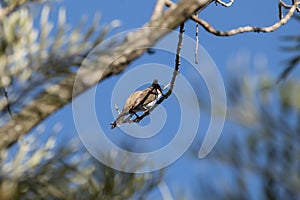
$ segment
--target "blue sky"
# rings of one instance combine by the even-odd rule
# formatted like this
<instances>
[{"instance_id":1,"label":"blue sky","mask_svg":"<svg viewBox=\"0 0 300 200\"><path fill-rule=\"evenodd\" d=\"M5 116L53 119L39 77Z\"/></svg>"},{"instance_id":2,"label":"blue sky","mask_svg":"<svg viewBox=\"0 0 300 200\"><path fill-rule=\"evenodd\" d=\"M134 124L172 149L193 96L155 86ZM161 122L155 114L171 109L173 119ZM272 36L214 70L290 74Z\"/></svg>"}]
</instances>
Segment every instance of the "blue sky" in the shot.
<instances>
[{"instance_id":1,"label":"blue sky","mask_svg":"<svg viewBox=\"0 0 300 200\"><path fill-rule=\"evenodd\" d=\"M286 44L279 38L286 35L297 34L296 24L295 20L291 20L284 26L272 33L246 33L230 37L217 37L208 33L199 26L199 42L208 53L216 64L224 79L231 73L242 71L254 71L260 68L267 67L276 77L284 67L284 62L290 55L280 50L280 47ZM113 20L117 19L121 21L121 26L112 31L110 35L118 32L125 31L134 28L138 28L148 21L151 15L155 1L125 0L96 1L88 0L84 1L74 0L65 0L54 5L53 15L54 17L58 6L62 6L66 8L67 12L67 22L73 26L77 25L84 14L91 20L96 12L101 14L101 25L109 24ZM225 30L246 25L263 26L267 26L272 24L278 20L277 1L261 1L257 0L249 1L237 1L230 8L226 8L219 5L212 4L199 15L211 23L216 29ZM210 175L208 179L215 181L222 180L221 183L225 184L229 177L224 170L219 170L220 166L210 166L211 163L201 160L192 159L187 152L184 156L167 168L166 177L167 184L171 187L173 192L179 188L187 193L187 195L192 195L188 188L195 186L200 176L204 177L206 173ZM175 97L171 97L171 99L163 103L168 114L167 124L163 133L156 137L151 139L149 149L154 149L166 144L172 137L173 124L177 124L180 119L178 116L181 112L178 108L178 102ZM62 133L69 136L76 135L76 131L73 120L71 105L68 105L51 116L45 121L45 125L50 129L55 123L63 123L63 128ZM152 55L144 55L129 66L128 70L132 69L141 65L154 62L171 66L171 68L174 64L174 55L159 51ZM123 74L107 79L97 88L96 101L109 105L111 101L110 96L102 95L111 90L111 85L117 81ZM123 139L132 142L131 138L127 138L127 136L121 136L120 130L114 130L113 135L109 135L110 139L116 143L122 144ZM186 30L185 34L190 37L194 37L195 31L195 24L190 21L186 23ZM111 113L105 111L105 114L99 114L98 118L101 119L101 123L108 123L112 121L113 117ZM205 112L201 112L201 121L199 124L201 128L206 129L208 121L208 116ZM199 94L208 97L208 93L203 82L199 79L200 84L194 87L201 87L204 94ZM226 139L226 130L231 128L226 124L225 129L218 143L223 143ZM187 76L194 73L186 69L182 69L182 74ZM134 141L138 151L145 144ZM96 109L101 111L101 105L96 104ZM204 136L200 134L198 140L201 140ZM109 126L107 126L105 131L110 131ZM246 69L235 69L238 66ZM191 109L195 106L190 102ZM178 90L182 89L179 85ZM184 60L182 66L184 66Z\"/></svg>"}]
</instances>

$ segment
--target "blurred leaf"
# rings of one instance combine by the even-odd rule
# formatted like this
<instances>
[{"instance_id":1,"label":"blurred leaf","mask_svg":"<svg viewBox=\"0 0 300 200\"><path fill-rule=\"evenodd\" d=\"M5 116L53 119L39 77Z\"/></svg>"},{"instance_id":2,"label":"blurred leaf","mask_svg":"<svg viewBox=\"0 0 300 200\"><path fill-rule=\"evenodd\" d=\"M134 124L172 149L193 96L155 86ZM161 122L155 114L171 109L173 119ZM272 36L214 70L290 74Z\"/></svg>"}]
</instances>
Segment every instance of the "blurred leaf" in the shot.
<instances>
[{"instance_id":1,"label":"blurred leaf","mask_svg":"<svg viewBox=\"0 0 300 200\"><path fill-rule=\"evenodd\" d=\"M295 44L288 46L282 47L282 50L296 53L296 55L289 60L287 66L281 73L278 78L277 82L278 82L286 78L295 68L299 64L300 60L300 53L299 55L300 49L300 37L299 35L296 35L292 36L285 36L282 38L286 41L295 43ZM293 17L296 19L300 22L300 18L298 15L297 17Z\"/></svg>"}]
</instances>

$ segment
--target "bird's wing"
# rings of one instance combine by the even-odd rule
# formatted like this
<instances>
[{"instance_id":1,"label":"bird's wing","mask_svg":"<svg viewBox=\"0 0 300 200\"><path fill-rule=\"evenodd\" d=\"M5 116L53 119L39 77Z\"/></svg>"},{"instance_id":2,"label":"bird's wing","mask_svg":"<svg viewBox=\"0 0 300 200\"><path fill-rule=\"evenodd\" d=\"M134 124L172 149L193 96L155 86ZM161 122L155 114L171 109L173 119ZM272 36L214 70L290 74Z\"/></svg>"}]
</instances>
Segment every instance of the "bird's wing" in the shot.
<instances>
[{"instance_id":1,"label":"bird's wing","mask_svg":"<svg viewBox=\"0 0 300 200\"><path fill-rule=\"evenodd\" d=\"M134 108L139 105L144 98L145 96L145 91L147 95L147 91L145 90L141 90L143 91L137 91L131 94L129 98L127 100L125 104L124 109L128 110L129 112L129 110Z\"/></svg>"},{"instance_id":2,"label":"bird's wing","mask_svg":"<svg viewBox=\"0 0 300 200\"><path fill-rule=\"evenodd\" d=\"M133 93L127 98L127 99L121 112L115 121L118 121L123 119L124 117L125 116L129 114L129 110L132 109L140 103L142 99L141 97L142 95L142 91L137 91Z\"/></svg>"},{"instance_id":3,"label":"bird's wing","mask_svg":"<svg viewBox=\"0 0 300 200\"><path fill-rule=\"evenodd\" d=\"M117 118L113 124L112 122L112 128L121 124L124 123L124 119L126 122L125 116L129 114L129 110L133 109L140 105L146 96L152 89L153 88L149 87L144 90L133 92L128 98L125 103L122 111ZM146 105L156 99L157 95L151 93L148 97L143 103L143 105Z\"/></svg>"}]
</instances>

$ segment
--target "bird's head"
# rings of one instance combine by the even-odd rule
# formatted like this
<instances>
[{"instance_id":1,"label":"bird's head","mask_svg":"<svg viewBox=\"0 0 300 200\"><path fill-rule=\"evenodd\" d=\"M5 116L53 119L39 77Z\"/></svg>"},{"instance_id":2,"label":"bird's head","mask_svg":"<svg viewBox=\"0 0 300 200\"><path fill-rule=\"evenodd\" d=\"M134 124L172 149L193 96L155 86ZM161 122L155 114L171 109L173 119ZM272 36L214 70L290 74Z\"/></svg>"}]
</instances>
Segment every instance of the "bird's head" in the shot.
<instances>
[{"instance_id":1,"label":"bird's head","mask_svg":"<svg viewBox=\"0 0 300 200\"><path fill-rule=\"evenodd\" d=\"M155 79L152 84L151 87L153 87L155 89L161 90L161 88L159 84L158 85L158 81L159 80Z\"/></svg>"}]
</instances>

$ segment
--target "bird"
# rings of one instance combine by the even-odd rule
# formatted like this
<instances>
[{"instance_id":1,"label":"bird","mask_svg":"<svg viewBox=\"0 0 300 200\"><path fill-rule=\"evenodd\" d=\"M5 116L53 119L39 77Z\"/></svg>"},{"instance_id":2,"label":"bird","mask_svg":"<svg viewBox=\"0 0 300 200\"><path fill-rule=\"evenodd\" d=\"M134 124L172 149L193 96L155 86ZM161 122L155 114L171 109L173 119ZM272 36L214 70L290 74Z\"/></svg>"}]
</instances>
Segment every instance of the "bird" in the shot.
<instances>
[{"instance_id":1,"label":"bird","mask_svg":"<svg viewBox=\"0 0 300 200\"><path fill-rule=\"evenodd\" d=\"M155 79L152 84L152 85L147 88L143 90L139 90L132 93L127 99L122 110L114 122L110 123L112 129L124 123L125 118L128 114L130 116L134 115L138 117L137 112L145 112L149 110L155 104L157 99L161 97L159 96L164 96L162 92L162 90L159 84L158 85L158 80Z\"/></svg>"}]
</instances>

